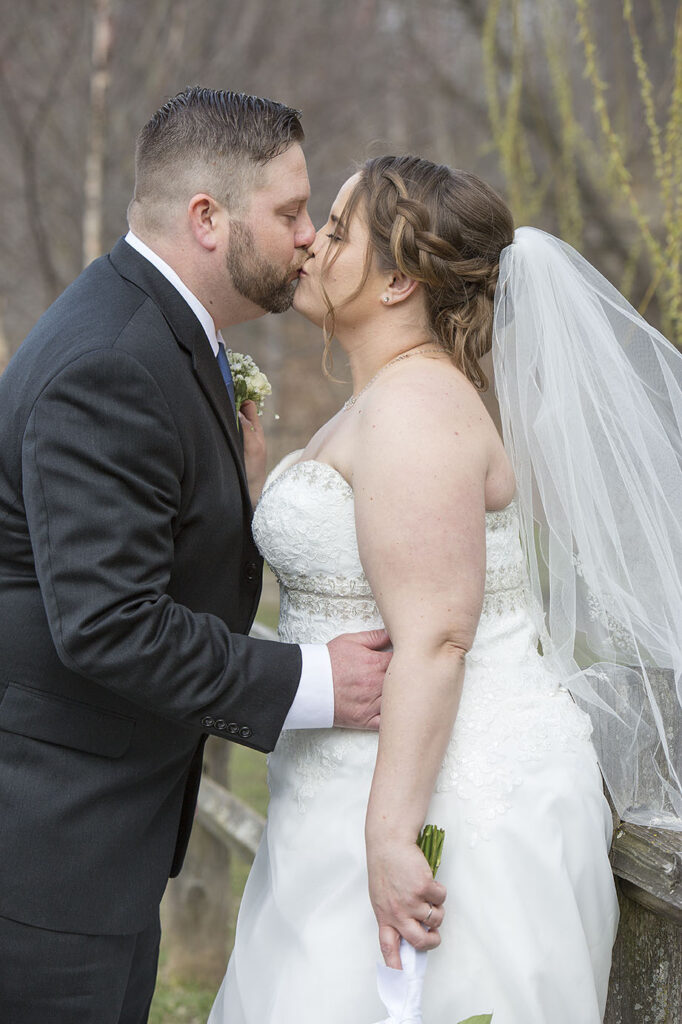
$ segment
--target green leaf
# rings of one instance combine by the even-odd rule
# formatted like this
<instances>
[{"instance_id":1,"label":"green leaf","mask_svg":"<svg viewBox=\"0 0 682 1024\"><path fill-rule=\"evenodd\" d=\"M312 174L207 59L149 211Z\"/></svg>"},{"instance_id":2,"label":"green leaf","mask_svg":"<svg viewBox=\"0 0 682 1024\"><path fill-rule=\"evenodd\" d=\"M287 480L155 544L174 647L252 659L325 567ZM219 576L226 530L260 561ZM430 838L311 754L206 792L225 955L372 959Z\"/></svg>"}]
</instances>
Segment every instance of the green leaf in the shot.
<instances>
[{"instance_id":1,"label":"green leaf","mask_svg":"<svg viewBox=\"0 0 682 1024\"><path fill-rule=\"evenodd\" d=\"M458 1024L489 1024L492 1020L493 1014L483 1014L474 1016L460 1022Z\"/></svg>"}]
</instances>

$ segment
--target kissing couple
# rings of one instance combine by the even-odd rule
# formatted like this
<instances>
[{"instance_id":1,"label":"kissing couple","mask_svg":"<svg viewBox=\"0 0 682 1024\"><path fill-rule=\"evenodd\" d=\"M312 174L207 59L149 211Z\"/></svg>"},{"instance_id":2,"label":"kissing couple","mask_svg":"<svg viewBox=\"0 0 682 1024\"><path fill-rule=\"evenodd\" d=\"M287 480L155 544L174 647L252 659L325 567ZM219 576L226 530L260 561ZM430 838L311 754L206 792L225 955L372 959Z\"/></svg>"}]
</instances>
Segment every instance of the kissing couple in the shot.
<instances>
[{"instance_id":1,"label":"kissing couple","mask_svg":"<svg viewBox=\"0 0 682 1024\"><path fill-rule=\"evenodd\" d=\"M272 100L193 87L166 102L139 134L128 235L82 273L37 323L0 379L0 799L4 813L0 843L0 1007L11 1024L143 1024L155 983L159 937L158 906L168 877L180 870L192 820L207 734L270 752L268 822L243 898L233 953L210 1024L369 1024L385 1013L376 986L376 959L399 972L402 942L429 957L422 995L424 1021L441 1024L492 1011L495 1024L598 1024L603 1018L618 907L608 856L613 822L601 775L622 817L682 828L682 787L647 676L656 667L682 669L682 537L673 497L681 493L682 358L589 264L562 242L532 228L516 229L504 201L477 176L411 156L371 158L341 186L326 223L316 232L306 209L310 193L299 113ZM343 347L353 376L353 395L307 444L266 474L265 442L254 402L237 409L223 335L232 325L292 306ZM260 591L262 556L281 585L280 643L248 638ZM415 841L425 820L447 832L438 882ZM502 433L481 403L490 351ZM658 786L637 767L657 750ZM578 638L590 651L587 667L575 661Z\"/></svg>"}]
</instances>

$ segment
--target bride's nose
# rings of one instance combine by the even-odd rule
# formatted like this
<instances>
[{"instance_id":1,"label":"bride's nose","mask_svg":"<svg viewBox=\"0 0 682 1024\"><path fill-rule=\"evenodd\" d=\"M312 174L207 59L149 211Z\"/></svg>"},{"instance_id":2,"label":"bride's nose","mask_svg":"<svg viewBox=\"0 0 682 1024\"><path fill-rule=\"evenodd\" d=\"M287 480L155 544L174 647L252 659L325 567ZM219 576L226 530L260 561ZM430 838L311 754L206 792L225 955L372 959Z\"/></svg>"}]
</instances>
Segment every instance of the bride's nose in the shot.
<instances>
[{"instance_id":1,"label":"bride's nose","mask_svg":"<svg viewBox=\"0 0 682 1024\"><path fill-rule=\"evenodd\" d=\"M312 243L308 248L309 257L314 258L319 253L323 244L324 236L324 224L322 227L316 230L315 237Z\"/></svg>"}]
</instances>

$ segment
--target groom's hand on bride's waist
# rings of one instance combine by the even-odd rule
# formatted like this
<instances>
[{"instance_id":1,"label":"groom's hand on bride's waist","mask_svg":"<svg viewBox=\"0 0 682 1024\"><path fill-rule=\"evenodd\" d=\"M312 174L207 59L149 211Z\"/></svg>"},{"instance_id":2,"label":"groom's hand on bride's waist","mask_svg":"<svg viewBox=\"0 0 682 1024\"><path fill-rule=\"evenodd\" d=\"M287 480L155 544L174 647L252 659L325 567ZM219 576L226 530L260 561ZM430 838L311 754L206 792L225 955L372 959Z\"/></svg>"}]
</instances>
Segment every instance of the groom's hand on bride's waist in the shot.
<instances>
[{"instance_id":1,"label":"groom's hand on bride's waist","mask_svg":"<svg viewBox=\"0 0 682 1024\"><path fill-rule=\"evenodd\" d=\"M363 729L378 729L379 725L381 696L385 674L391 658L390 639L385 630L373 630L341 635L327 645L331 661L334 690L334 726Z\"/></svg>"}]
</instances>

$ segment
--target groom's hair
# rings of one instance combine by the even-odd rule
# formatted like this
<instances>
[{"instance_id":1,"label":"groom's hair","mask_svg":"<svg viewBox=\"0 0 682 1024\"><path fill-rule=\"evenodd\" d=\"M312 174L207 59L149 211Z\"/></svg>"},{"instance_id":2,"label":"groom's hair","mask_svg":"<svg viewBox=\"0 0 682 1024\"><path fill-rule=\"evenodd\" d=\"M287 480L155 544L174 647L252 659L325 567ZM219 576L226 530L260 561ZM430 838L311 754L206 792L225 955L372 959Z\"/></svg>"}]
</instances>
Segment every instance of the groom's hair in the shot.
<instances>
[{"instance_id":1,"label":"groom's hair","mask_svg":"<svg viewBox=\"0 0 682 1024\"><path fill-rule=\"evenodd\" d=\"M175 208L199 192L206 192L233 212L242 211L250 193L257 183L259 172L266 163L304 138L299 111L272 100L236 92L196 87L189 87L164 103L138 134L135 158L135 191L128 210L129 221L150 231L163 230Z\"/></svg>"}]
</instances>

